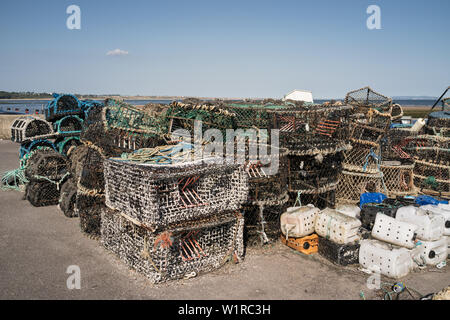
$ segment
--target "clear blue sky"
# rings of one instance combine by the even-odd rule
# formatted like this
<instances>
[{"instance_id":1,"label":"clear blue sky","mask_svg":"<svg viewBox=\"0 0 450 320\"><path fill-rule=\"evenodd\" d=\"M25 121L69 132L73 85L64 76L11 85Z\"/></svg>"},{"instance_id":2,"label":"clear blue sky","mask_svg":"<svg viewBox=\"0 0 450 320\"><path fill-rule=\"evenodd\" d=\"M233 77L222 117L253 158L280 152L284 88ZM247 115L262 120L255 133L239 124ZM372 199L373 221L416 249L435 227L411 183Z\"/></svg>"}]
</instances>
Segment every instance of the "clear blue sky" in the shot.
<instances>
[{"instance_id":1,"label":"clear blue sky","mask_svg":"<svg viewBox=\"0 0 450 320\"><path fill-rule=\"evenodd\" d=\"M343 97L347 91L368 85L379 92L389 95L439 95L450 83L450 0L413 1L399 0L379 1L375 0L307 1L232 1L195 1L136 1L70 0L39 1L1 0L0 5L0 90L19 91L138 94L143 95L172 95L234 97L279 97L293 89L312 90L315 98ZM66 9L71 3L81 7L81 30L66 29ZM368 30L366 9L371 3L381 7L381 30ZM115 49L127 51L128 55L112 56L105 53Z\"/></svg>"}]
</instances>

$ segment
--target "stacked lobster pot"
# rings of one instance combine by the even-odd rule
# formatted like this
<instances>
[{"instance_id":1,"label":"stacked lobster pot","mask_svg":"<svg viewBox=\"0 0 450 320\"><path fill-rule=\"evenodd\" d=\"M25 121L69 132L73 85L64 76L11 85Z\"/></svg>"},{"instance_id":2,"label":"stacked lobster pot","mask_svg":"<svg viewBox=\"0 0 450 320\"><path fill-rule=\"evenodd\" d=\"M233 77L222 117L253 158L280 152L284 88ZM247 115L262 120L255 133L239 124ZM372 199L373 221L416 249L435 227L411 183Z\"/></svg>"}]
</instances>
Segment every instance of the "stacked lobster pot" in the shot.
<instances>
[{"instance_id":1,"label":"stacked lobster pot","mask_svg":"<svg viewBox=\"0 0 450 320\"><path fill-rule=\"evenodd\" d=\"M67 164L67 158L69 151L80 145L79 136L82 129L86 111L93 106L101 104L95 101L80 101L75 96L68 94L53 94L54 99L49 102L45 109L45 120L37 116L22 116L15 120L11 127L11 140L20 144L20 168L6 173L2 179L2 187L22 190L30 181L31 185L27 189L26 197L35 205L45 205L58 203L57 199L61 190L60 186L69 176L67 166L65 169L67 174L60 175L54 175L55 165L60 172L62 163ZM27 166L31 166L36 159L40 160L40 174L32 173L26 175ZM45 186L42 190L38 191L36 175L40 176L39 180L41 185L46 180ZM60 154L57 166L54 162L58 155L50 154L50 150ZM43 164L47 164L49 173L45 174ZM41 160L44 153L47 160ZM39 200L35 197L44 197ZM50 183L54 185L51 188Z\"/></svg>"},{"instance_id":2,"label":"stacked lobster pot","mask_svg":"<svg viewBox=\"0 0 450 320\"><path fill-rule=\"evenodd\" d=\"M343 152L352 148L348 142L348 125L347 121L354 108L338 103L305 107L299 106L282 109L273 109L268 112L274 128L279 130L280 146L288 149L288 188L292 204L295 200L305 204L311 203L320 208L335 207L335 193L343 156Z\"/></svg>"},{"instance_id":3,"label":"stacked lobster pot","mask_svg":"<svg viewBox=\"0 0 450 320\"><path fill-rule=\"evenodd\" d=\"M244 220L238 209L248 198L248 178L242 165L224 162L222 157L195 158L192 145L181 143L174 146L163 146L147 149L141 149L118 158L111 158L104 161L106 203L107 207L102 211L101 228L101 241L105 248L111 251L130 267L146 276L154 283L190 277L219 268L229 260L240 261L243 257L243 238Z\"/></svg>"},{"instance_id":4,"label":"stacked lobster pot","mask_svg":"<svg viewBox=\"0 0 450 320\"><path fill-rule=\"evenodd\" d=\"M279 218L281 209L289 199L287 191L287 149L279 147L278 143L271 143L269 134L273 124L269 119L268 108L276 106L270 102L240 102L217 101L211 102L194 99L187 99L181 102L172 102L166 112L166 116L169 120L169 131L172 135L172 139L188 137L190 142L193 135L195 143L212 143L228 158L232 158L244 165L249 181L249 196L243 208L245 220L245 238L247 245L262 244L275 240L279 234Z\"/></svg>"},{"instance_id":5,"label":"stacked lobster pot","mask_svg":"<svg viewBox=\"0 0 450 320\"><path fill-rule=\"evenodd\" d=\"M431 135L436 135L444 137L450 137L450 98L442 99L442 111L433 112L428 115L428 119L425 128L425 133Z\"/></svg>"},{"instance_id":6,"label":"stacked lobster pot","mask_svg":"<svg viewBox=\"0 0 450 320\"><path fill-rule=\"evenodd\" d=\"M84 148L79 147L71 154L73 178L64 194L65 198L61 199L61 208L67 216L79 216L81 231L97 239L100 235L101 212L105 206L105 184L103 163L107 158L120 156L123 152L130 152L139 148L152 147L161 143L164 133L165 125L159 118L155 118L147 113L123 102L111 99L106 99L104 106L91 108L81 135L81 140ZM75 197L71 191L75 185L77 190Z\"/></svg>"},{"instance_id":7,"label":"stacked lobster pot","mask_svg":"<svg viewBox=\"0 0 450 320\"><path fill-rule=\"evenodd\" d=\"M357 109L352 116L350 138L352 149L344 153L343 169L339 177L339 181L337 189L337 201L340 203L347 203L356 204L359 200L360 194L366 192L375 192L386 191L386 187L383 180L383 173L380 168L381 156L381 141L388 130L391 122L392 101L391 99L373 91L368 86L348 93L345 100L346 104L352 105Z\"/></svg>"},{"instance_id":8,"label":"stacked lobster pot","mask_svg":"<svg viewBox=\"0 0 450 320\"><path fill-rule=\"evenodd\" d=\"M450 138L430 135L420 135L411 138L403 149L413 157L414 161L414 171L413 169L414 184L419 193L429 195L450 198Z\"/></svg>"}]
</instances>

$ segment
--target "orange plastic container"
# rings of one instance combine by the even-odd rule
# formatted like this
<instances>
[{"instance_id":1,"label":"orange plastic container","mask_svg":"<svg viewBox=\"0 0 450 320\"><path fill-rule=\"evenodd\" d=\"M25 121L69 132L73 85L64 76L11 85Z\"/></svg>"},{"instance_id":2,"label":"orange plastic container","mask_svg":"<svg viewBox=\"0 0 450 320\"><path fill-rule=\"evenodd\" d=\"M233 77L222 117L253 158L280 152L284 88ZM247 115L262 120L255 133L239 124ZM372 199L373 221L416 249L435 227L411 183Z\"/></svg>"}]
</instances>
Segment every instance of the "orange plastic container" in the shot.
<instances>
[{"instance_id":1,"label":"orange plastic container","mask_svg":"<svg viewBox=\"0 0 450 320\"><path fill-rule=\"evenodd\" d=\"M282 243L304 254L313 254L318 252L318 243L319 239L317 234L312 234L312 235L299 238L290 237L286 240L285 236L281 235L281 239Z\"/></svg>"}]
</instances>

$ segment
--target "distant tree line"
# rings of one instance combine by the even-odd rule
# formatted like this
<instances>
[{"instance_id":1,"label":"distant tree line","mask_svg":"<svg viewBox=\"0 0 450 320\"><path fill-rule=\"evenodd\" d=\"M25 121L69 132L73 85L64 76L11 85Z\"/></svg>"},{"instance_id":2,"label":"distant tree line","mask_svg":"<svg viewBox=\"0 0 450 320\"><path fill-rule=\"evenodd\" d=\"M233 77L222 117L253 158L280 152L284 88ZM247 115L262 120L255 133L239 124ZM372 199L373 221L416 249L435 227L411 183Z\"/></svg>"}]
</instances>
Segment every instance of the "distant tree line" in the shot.
<instances>
[{"instance_id":1,"label":"distant tree line","mask_svg":"<svg viewBox=\"0 0 450 320\"><path fill-rule=\"evenodd\" d=\"M24 92L16 92L0 91L0 99L52 99L53 97L51 93L46 93ZM118 95L112 94L104 95L82 94L74 94L75 96L80 97L91 98L95 98L99 96L120 96L117 94Z\"/></svg>"}]
</instances>

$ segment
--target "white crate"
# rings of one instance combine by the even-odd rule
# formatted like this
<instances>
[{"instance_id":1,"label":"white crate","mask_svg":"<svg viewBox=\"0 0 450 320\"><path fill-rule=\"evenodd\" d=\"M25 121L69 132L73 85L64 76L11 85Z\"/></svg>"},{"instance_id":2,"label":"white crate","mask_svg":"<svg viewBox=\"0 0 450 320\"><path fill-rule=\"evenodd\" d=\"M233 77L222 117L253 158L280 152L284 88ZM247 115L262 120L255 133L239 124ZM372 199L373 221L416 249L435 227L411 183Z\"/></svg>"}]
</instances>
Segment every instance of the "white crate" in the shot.
<instances>
[{"instance_id":1,"label":"white crate","mask_svg":"<svg viewBox=\"0 0 450 320\"><path fill-rule=\"evenodd\" d=\"M337 211L348 216L356 218L359 218L360 216L361 209L358 206L346 204L341 204L336 207L336 211Z\"/></svg>"},{"instance_id":2,"label":"white crate","mask_svg":"<svg viewBox=\"0 0 450 320\"><path fill-rule=\"evenodd\" d=\"M419 207L426 210L432 211L433 213L440 214L444 217L445 220L444 225L444 230L443 234L447 236L450 236L450 206L445 204L439 204L438 206L432 205L426 205Z\"/></svg>"},{"instance_id":3,"label":"white crate","mask_svg":"<svg viewBox=\"0 0 450 320\"><path fill-rule=\"evenodd\" d=\"M393 244L411 249L415 246L415 242L416 232L418 228L416 225L406 222L400 221L388 216L381 213L377 213L374 226L371 233L373 238L387 242Z\"/></svg>"},{"instance_id":4,"label":"white crate","mask_svg":"<svg viewBox=\"0 0 450 320\"><path fill-rule=\"evenodd\" d=\"M306 206L298 207L292 207L288 208L286 212L282 214L280 218L281 230L284 235L288 237L303 237L312 234L315 230L315 222L317 215L320 211L320 209L315 207L311 203Z\"/></svg>"},{"instance_id":5,"label":"white crate","mask_svg":"<svg viewBox=\"0 0 450 320\"><path fill-rule=\"evenodd\" d=\"M323 237L328 239L338 244L347 244L354 243L359 241L359 237L358 232L362 222L357 219L338 212L333 209L327 208L320 212L319 212L316 219L315 228L316 233Z\"/></svg>"},{"instance_id":6,"label":"white crate","mask_svg":"<svg viewBox=\"0 0 450 320\"><path fill-rule=\"evenodd\" d=\"M379 272L383 275L393 278L401 278L407 275L413 269L413 261L409 250L405 248L391 245L377 240L361 240L360 244L359 259L360 266L375 272Z\"/></svg>"},{"instance_id":7,"label":"white crate","mask_svg":"<svg viewBox=\"0 0 450 320\"><path fill-rule=\"evenodd\" d=\"M413 255L413 259L419 263L424 263L430 265L436 265L443 261L447 259L448 252L448 248L447 237L442 237L436 241L422 241L417 247L417 249Z\"/></svg>"},{"instance_id":8,"label":"white crate","mask_svg":"<svg viewBox=\"0 0 450 320\"><path fill-rule=\"evenodd\" d=\"M417 238L422 240L429 241L434 241L439 240L442 236L444 231L444 227L445 219L441 214L437 214L431 211L416 207L412 206L406 206L398 209L396 215L396 219L400 221L412 223L418 227L417 232Z\"/></svg>"}]
</instances>

